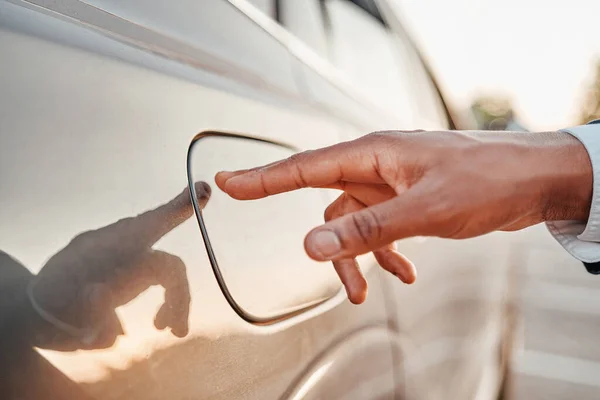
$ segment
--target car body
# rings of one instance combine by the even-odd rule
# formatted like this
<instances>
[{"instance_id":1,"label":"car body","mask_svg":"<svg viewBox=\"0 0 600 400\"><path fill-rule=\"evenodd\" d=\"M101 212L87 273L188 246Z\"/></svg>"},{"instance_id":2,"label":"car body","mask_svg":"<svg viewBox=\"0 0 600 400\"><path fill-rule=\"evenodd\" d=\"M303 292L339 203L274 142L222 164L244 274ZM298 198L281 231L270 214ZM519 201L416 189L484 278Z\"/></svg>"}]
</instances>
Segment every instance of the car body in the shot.
<instances>
[{"instance_id":1,"label":"car body","mask_svg":"<svg viewBox=\"0 0 600 400\"><path fill-rule=\"evenodd\" d=\"M385 2L332 0L323 1L156 0L1 0L0 5L0 242L4 271L15 271L16 280L4 279L5 304L0 305L3 341L3 398L59 398L88 396L99 399L200 399L343 398L492 399L501 391L506 364L504 349L510 336L511 250L502 233L464 242L417 238L400 242L400 249L416 263L420 275L416 284L408 288L367 258L362 264L370 286L366 304L351 305L340 288L324 301L265 324L244 320L226 299L212 272L197 221L191 217L152 241L144 250L186 269L191 299L188 334L182 339L155 328L151 322L163 299L163 290L154 286L119 304L116 314L125 333L116 342L96 348L43 345L35 341L24 343L22 337L36 335L30 324L22 335L17 322L33 308L48 324L60 325L47 310L83 282L73 277L89 268L105 268L147 231L127 219L165 203L189 184L185 169L189 146L198 131L225 132L285 143L300 151L349 140L380 129L445 129L452 125L449 112L411 40L401 27L396 9ZM59 279L40 279L35 290L22 295L35 275L68 266L73 267ZM271 289L253 281L246 289L258 302ZM225 211L219 219L225 228L237 222ZM252 250L242 245L227 251L238 254ZM74 296L60 307L78 307ZM158 213L157 224L171 224ZM223 238L212 241L228 249ZM294 281L283 292L295 292ZM307 285L321 285L307 276ZM270 231L275 237L286 229ZM313 207L320 216L324 207ZM264 243L274 237L258 237Z\"/></svg>"}]
</instances>

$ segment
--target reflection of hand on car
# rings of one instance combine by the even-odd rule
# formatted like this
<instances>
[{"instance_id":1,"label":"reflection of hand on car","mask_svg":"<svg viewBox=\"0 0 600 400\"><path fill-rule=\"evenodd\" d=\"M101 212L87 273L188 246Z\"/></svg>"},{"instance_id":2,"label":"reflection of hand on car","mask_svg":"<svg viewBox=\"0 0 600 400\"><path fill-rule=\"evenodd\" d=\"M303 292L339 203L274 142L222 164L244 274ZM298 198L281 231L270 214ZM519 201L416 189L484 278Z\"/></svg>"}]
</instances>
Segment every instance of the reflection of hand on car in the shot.
<instances>
[{"instance_id":1,"label":"reflection of hand on car","mask_svg":"<svg viewBox=\"0 0 600 400\"><path fill-rule=\"evenodd\" d=\"M408 283L413 282L417 274L411 262L393 249L393 241L414 236L435 236L455 239L473 237L497 230L516 230L548 220L586 220L589 213L592 187L592 170L587 152L580 142L567 133L549 132L532 134L497 132L384 132L368 135L353 141L295 155L286 160L250 170L218 173L215 181L221 189L236 199L256 199L305 187L323 187L343 190L342 194L325 212L326 224L312 230L305 239L305 247L309 256L319 261L332 260L351 300L360 304L366 296L366 282L353 258L372 250L381 266Z\"/></svg>"},{"instance_id":2,"label":"reflection of hand on car","mask_svg":"<svg viewBox=\"0 0 600 400\"><path fill-rule=\"evenodd\" d=\"M188 333L188 319L190 300L189 286L183 261L177 256L152 248L156 241L190 217L193 211L187 188L171 201L155 209L134 217L122 219L111 225L79 234L63 249L49 259L37 276L33 278L29 291L33 307L51 329L36 330L35 340L37 346L65 350L76 348L103 348L111 346L123 329L114 309L131 301L153 284L165 287L164 302L155 317L154 324L159 330L169 327L175 336L182 337ZM200 206L204 207L210 196L210 188L206 183L198 182L195 187Z\"/></svg>"}]
</instances>

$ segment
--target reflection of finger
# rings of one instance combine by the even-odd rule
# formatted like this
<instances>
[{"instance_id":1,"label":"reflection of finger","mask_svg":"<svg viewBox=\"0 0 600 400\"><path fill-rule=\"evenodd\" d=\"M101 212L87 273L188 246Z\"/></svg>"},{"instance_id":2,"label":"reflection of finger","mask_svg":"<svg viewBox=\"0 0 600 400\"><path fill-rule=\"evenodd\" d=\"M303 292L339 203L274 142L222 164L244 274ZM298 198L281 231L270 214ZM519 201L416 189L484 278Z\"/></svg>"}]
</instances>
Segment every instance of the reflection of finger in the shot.
<instances>
[{"instance_id":1,"label":"reflection of finger","mask_svg":"<svg viewBox=\"0 0 600 400\"><path fill-rule=\"evenodd\" d=\"M168 307L167 307L163 304L160 308L156 315L154 320L154 324L157 329L162 330L168 327L170 323L170 311Z\"/></svg>"},{"instance_id":2,"label":"reflection of finger","mask_svg":"<svg viewBox=\"0 0 600 400\"><path fill-rule=\"evenodd\" d=\"M117 222L123 237L134 237L141 244L147 246L151 246L163 236L185 221L193 215L193 208L191 203L189 190L186 188L176 197L167 203L149 211L143 213L135 217L121 220ZM203 208L207 203L211 194L211 188L206 182L196 182L194 186L196 194L200 207Z\"/></svg>"},{"instance_id":3,"label":"reflection of finger","mask_svg":"<svg viewBox=\"0 0 600 400\"><path fill-rule=\"evenodd\" d=\"M149 258L151 265L149 265L157 282L165 288L164 303L155 317L155 326L159 329L170 327L172 332L175 336L182 337L186 336L189 330L188 325L189 312L191 297L187 278L185 265L180 258L162 251L153 251Z\"/></svg>"},{"instance_id":4,"label":"reflection of finger","mask_svg":"<svg viewBox=\"0 0 600 400\"><path fill-rule=\"evenodd\" d=\"M101 283L94 283L88 285L83 291L84 295L81 301L90 305L82 308L87 310L84 316L84 326L90 329L90 334L82 339L83 344L90 348L100 349L101 348L107 348L113 345L117 337L124 334L124 330L118 317L115 312L114 308L112 291L108 285Z\"/></svg>"},{"instance_id":5,"label":"reflection of finger","mask_svg":"<svg viewBox=\"0 0 600 400\"><path fill-rule=\"evenodd\" d=\"M191 297L184 262L178 257L165 252L150 249L123 273L119 274L119 278L114 287L114 292L117 299L117 305L124 305L153 285L160 285L165 289L164 298L164 303L155 318L155 326L159 329L170 327L174 335L182 337L188 333L188 320Z\"/></svg>"},{"instance_id":6,"label":"reflection of finger","mask_svg":"<svg viewBox=\"0 0 600 400\"><path fill-rule=\"evenodd\" d=\"M104 349L112 347L119 336L124 334L123 328L115 310L110 310L109 314L105 314L103 324L95 336L91 338L83 338L82 343L83 347L87 349Z\"/></svg>"},{"instance_id":7,"label":"reflection of finger","mask_svg":"<svg viewBox=\"0 0 600 400\"><path fill-rule=\"evenodd\" d=\"M332 262L334 267L345 288L349 300L355 304L360 304L364 302L366 298L368 289L367 282L362 273L358 263L354 258L350 258ZM348 212L351 212L362 207L360 203L344 192L326 209L324 217L326 221L337 218Z\"/></svg>"},{"instance_id":8,"label":"reflection of finger","mask_svg":"<svg viewBox=\"0 0 600 400\"><path fill-rule=\"evenodd\" d=\"M173 335L181 338L186 336L189 331L188 319L189 307L189 303L185 307L176 296L180 296L175 291L171 290L172 291L165 291L165 301L159 310L155 318L155 327L158 329L164 329L169 326Z\"/></svg>"},{"instance_id":9,"label":"reflection of finger","mask_svg":"<svg viewBox=\"0 0 600 400\"><path fill-rule=\"evenodd\" d=\"M206 204L211 196L212 190L209 184L205 182L201 181L197 182L195 182L194 187L197 200L198 199L200 207L203 208Z\"/></svg>"},{"instance_id":10,"label":"reflection of finger","mask_svg":"<svg viewBox=\"0 0 600 400\"><path fill-rule=\"evenodd\" d=\"M82 298L78 300L80 308L86 310L83 316L84 319L83 324L87 327L96 327L101 325L106 317L107 313L112 309L112 292L108 286L101 283L93 283L85 285L82 291Z\"/></svg>"}]
</instances>

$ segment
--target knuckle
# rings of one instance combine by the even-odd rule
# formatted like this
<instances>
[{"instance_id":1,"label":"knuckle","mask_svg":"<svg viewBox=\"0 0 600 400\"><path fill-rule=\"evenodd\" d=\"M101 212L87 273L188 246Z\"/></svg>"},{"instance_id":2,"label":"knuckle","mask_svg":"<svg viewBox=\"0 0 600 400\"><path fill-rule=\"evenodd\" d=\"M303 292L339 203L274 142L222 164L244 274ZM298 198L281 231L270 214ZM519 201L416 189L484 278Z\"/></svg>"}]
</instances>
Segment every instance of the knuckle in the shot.
<instances>
[{"instance_id":1,"label":"knuckle","mask_svg":"<svg viewBox=\"0 0 600 400\"><path fill-rule=\"evenodd\" d=\"M309 157L312 152L313 151L310 150L301 152L291 155L288 159L288 160L291 164L295 164L303 162L307 157Z\"/></svg>"},{"instance_id":2,"label":"knuckle","mask_svg":"<svg viewBox=\"0 0 600 400\"><path fill-rule=\"evenodd\" d=\"M288 157L288 163L293 164L295 164L301 161L303 152L299 153L296 153Z\"/></svg>"},{"instance_id":3,"label":"knuckle","mask_svg":"<svg viewBox=\"0 0 600 400\"><path fill-rule=\"evenodd\" d=\"M95 231L90 230L81 233L75 237L70 241L70 245L86 248L89 247L93 247L95 242Z\"/></svg>"},{"instance_id":4,"label":"knuckle","mask_svg":"<svg viewBox=\"0 0 600 400\"><path fill-rule=\"evenodd\" d=\"M382 227L375 213L371 210L367 208L364 211L351 214L350 220L355 234L365 245L369 245L370 243L378 241L381 237Z\"/></svg>"},{"instance_id":5,"label":"knuckle","mask_svg":"<svg viewBox=\"0 0 600 400\"><path fill-rule=\"evenodd\" d=\"M379 151L374 152L373 157L373 163L376 170L383 179L389 178L390 181L394 182L398 182L399 180L400 171L398 165L394 161L394 152L390 150L387 146Z\"/></svg>"},{"instance_id":6,"label":"knuckle","mask_svg":"<svg viewBox=\"0 0 600 400\"><path fill-rule=\"evenodd\" d=\"M308 183L306 179L305 180L305 175L302 168L301 169L300 163L295 163L291 165L295 166L294 167L294 178L298 187L307 187Z\"/></svg>"},{"instance_id":7,"label":"knuckle","mask_svg":"<svg viewBox=\"0 0 600 400\"><path fill-rule=\"evenodd\" d=\"M176 256L175 255L173 261L172 265L172 269L175 274L179 276L186 276L186 267L183 261L180 257Z\"/></svg>"},{"instance_id":8,"label":"knuckle","mask_svg":"<svg viewBox=\"0 0 600 400\"><path fill-rule=\"evenodd\" d=\"M402 139L406 138L410 138L412 135L422 133L427 131L423 130L409 130L411 131L403 130L385 130L381 131L375 131L365 136L371 138L375 140L388 141L393 139L394 140Z\"/></svg>"},{"instance_id":9,"label":"knuckle","mask_svg":"<svg viewBox=\"0 0 600 400\"><path fill-rule=\"evenodd\" d=\"M365 136L367 138L372 141L379 142L387 141L393 136L396 134L396 131L374 131L376 132L372 132Z\"/></svg>"},{"instance_id":10,"label":"knuckle","mask_svg":"<svg viewBox=\"0 0 600 400\"><path fill-rule=\"evenodd\" d=\"M260 174L259 176L260 182L260 186L265 195L272 195L273 193L268 187L264 174Z\"/></svg>"},{"instance_id":11,"label":"knuckle","mask_svg":"<svg viewBox=\"0 0 600 400\"><path fill-rule=\"evenodd\" d=\"M186 273L187 273L185 264L183 260L179 257L175 255L169 253L158 251L157 253L156 251L152 253L155 257L159 257L156 263L153 263L153 267L154 273L158 274L162 274L165 278L176 279L187 279Z\"/></svg>"},{"instance_id":12,"label":"knuckle","mask_svg":"<svg viewBox=\"0 0 600 400\"><path fill-rule=\"evenodd\" d=\"M308 183L305 177L306 175L304 170L302 167L304 160L309 157L310 151L305 151L307 152L297 153L289 157L289 165L294 178L295 182L298 187L307 187Z\"/></svg>"}]
</instances>

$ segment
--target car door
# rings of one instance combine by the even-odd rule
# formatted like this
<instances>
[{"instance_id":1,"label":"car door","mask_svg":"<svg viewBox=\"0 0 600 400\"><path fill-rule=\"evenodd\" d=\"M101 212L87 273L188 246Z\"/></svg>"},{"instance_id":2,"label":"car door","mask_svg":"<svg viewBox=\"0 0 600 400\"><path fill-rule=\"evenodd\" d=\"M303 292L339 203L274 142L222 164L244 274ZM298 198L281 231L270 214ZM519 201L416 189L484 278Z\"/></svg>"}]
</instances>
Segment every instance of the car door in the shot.
<instances>
[{"instance_id":1,"label":"car door","mask_svg":"<svg viewBox=\"0 0 600 400\"><path fill-rule=\"evenodd\" d=\"M213 275L199 226L186 202L188 148L196 133L203 131L239 134L235 162L254 162L246 137L258 137L302 150L339 142L348 128L358 132L370 124L369 114L337 85L322 75L314 64L290 50L295 40L283 32L276 38L257 8L246 2L178 0L177 6L161 1L60 0L0 1L0 47L3 58L0 74L0 221L0 247L5 289L1 310L3 376L1 390L5 398L83 398L84 394L99 399L280 398L391 398L397 395L392 347L398 342L390 330L388 302L378 268L364 267L372 288L366 305L353 307L338 289L316 306L268 324L248 322L228 302ZM308 95L301 77L310 73L342 101L333 114ZM226 281L237 279L238 287L268 297L273 286L265 285L259 290L246 286L232 263ZM210 241L235 255L252 249L226 243L227 237L214 234ZM222 208L212 221L243 230L228 212ZM283 232L263 230L244 245L262 244ZM311 203L312 216L322 213L322 204ZM215 186L206 206L207 214L217 196ZM294 295L295 282L287 282L287 291ZM308 279L305 283L320 288L321 282ZM257 204L264 216L271 211Z\"/></svg>"}]
</instances>

